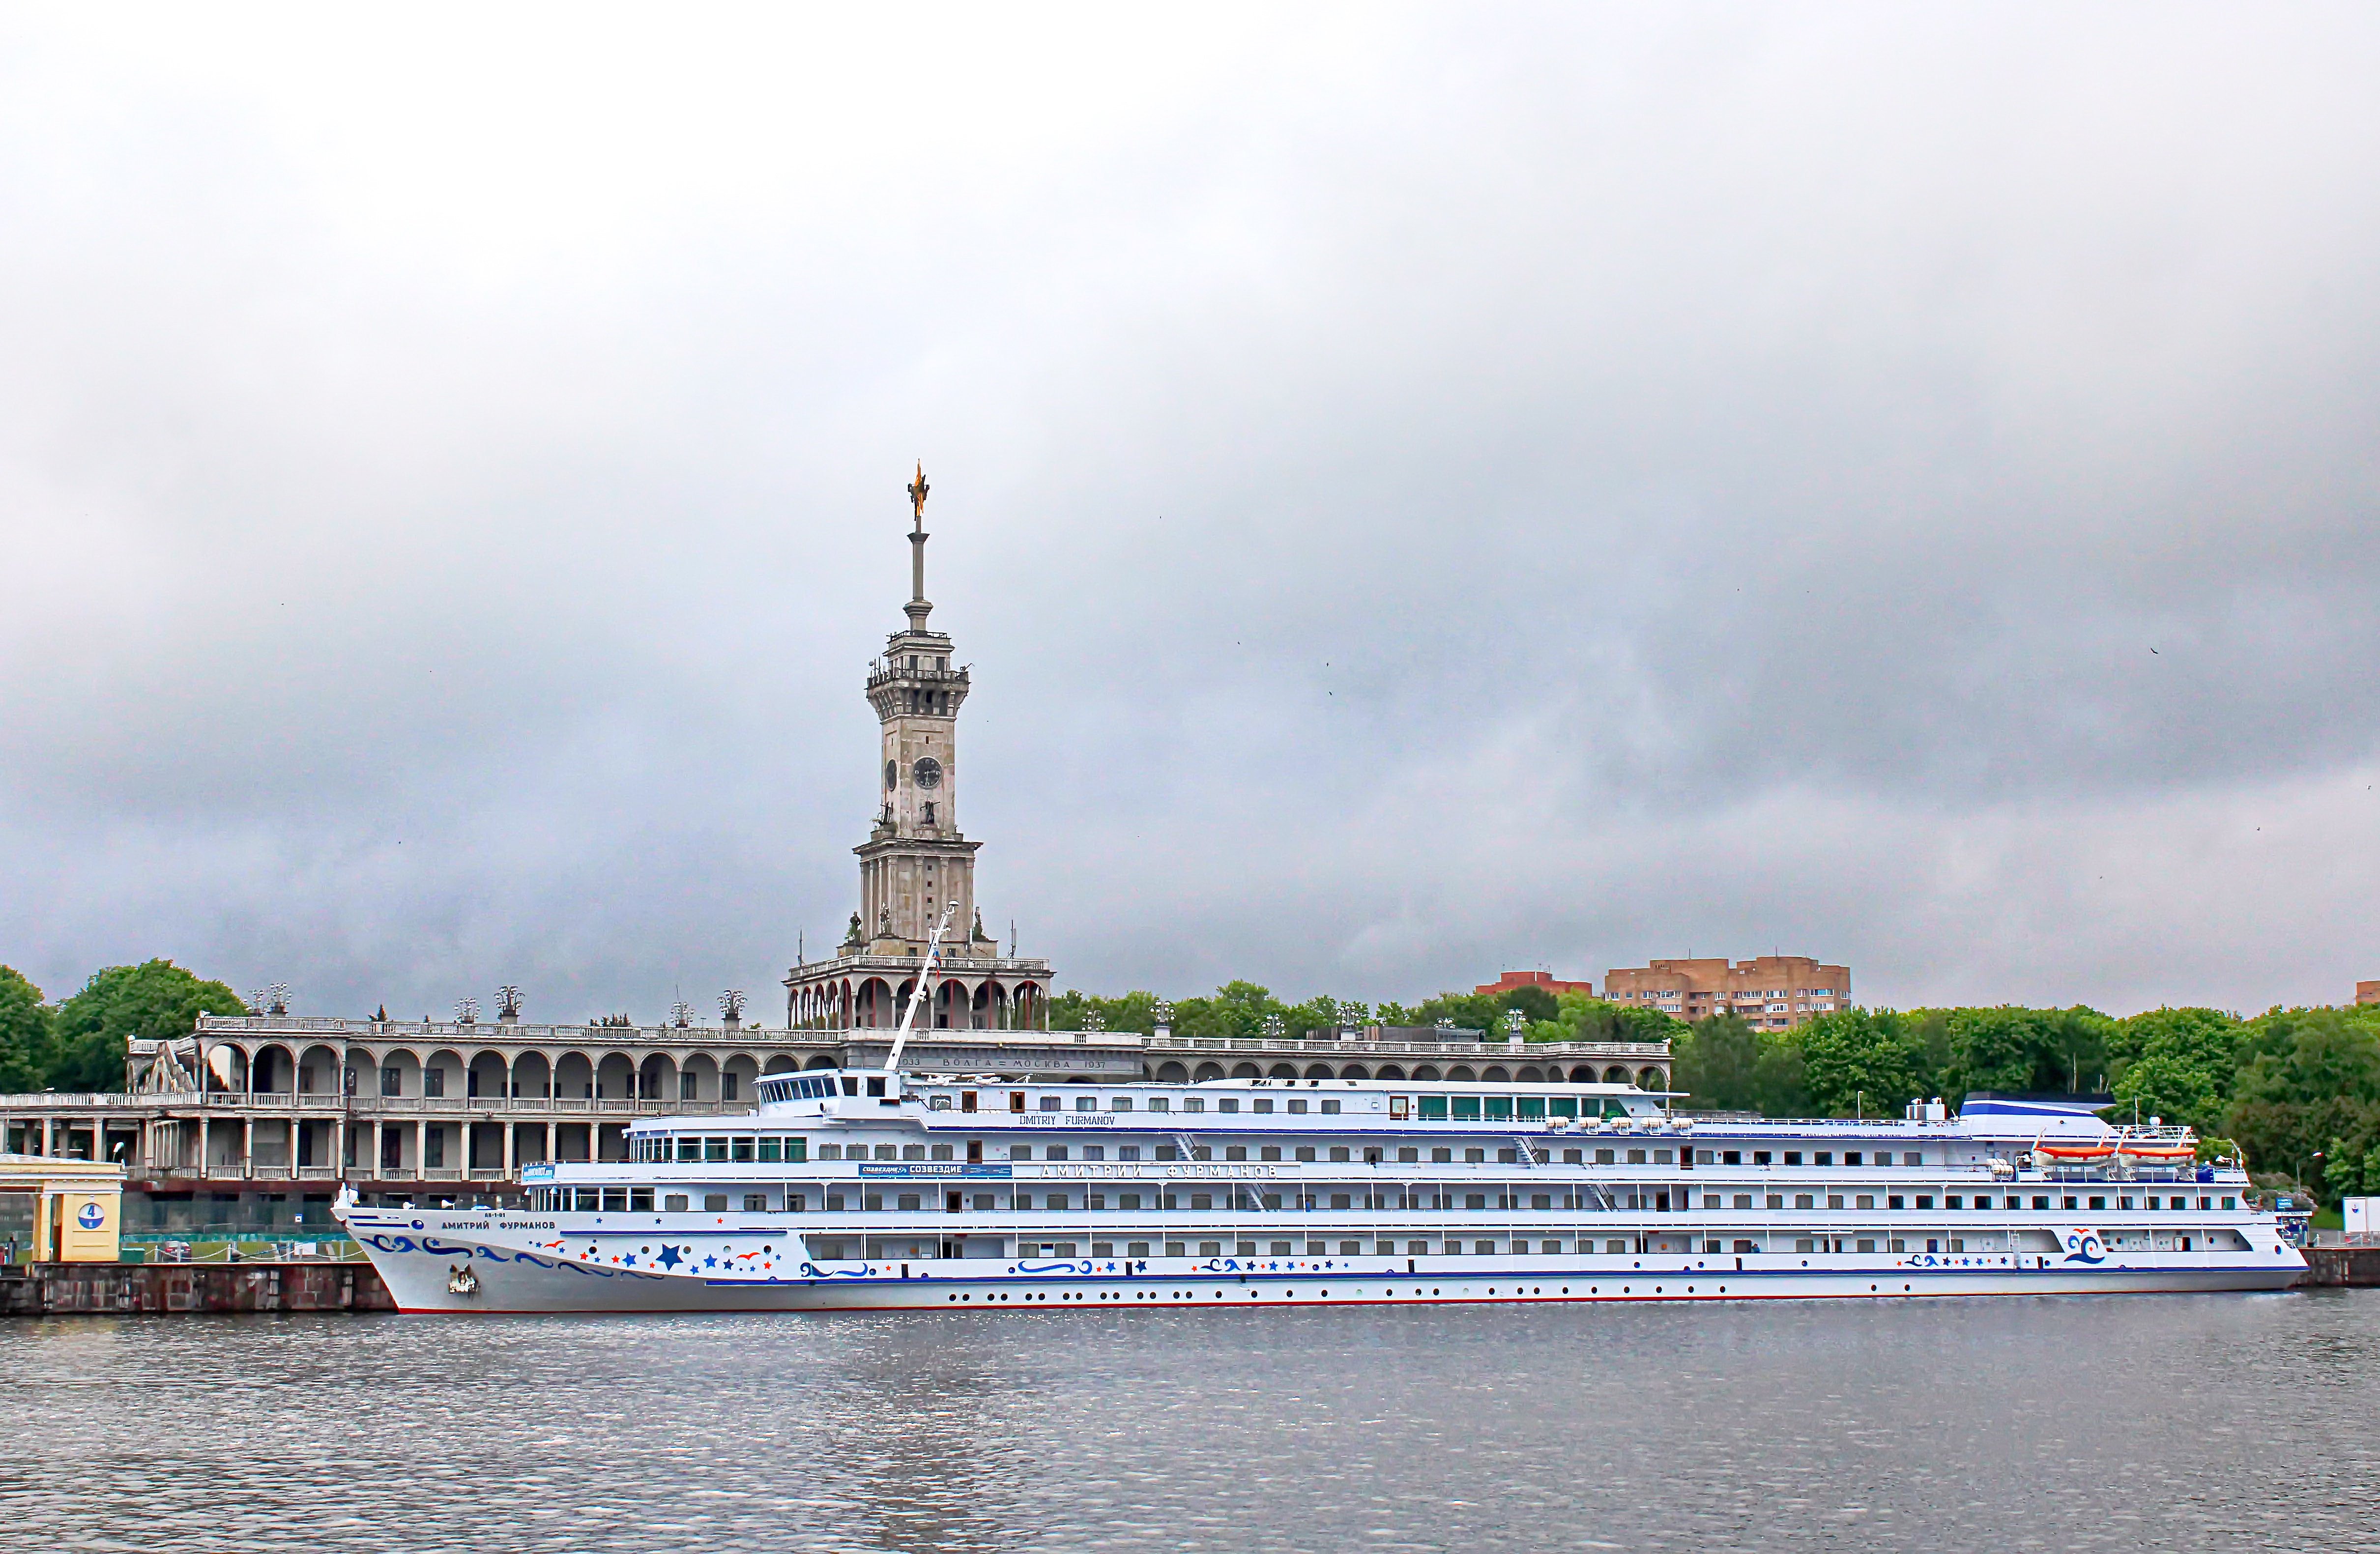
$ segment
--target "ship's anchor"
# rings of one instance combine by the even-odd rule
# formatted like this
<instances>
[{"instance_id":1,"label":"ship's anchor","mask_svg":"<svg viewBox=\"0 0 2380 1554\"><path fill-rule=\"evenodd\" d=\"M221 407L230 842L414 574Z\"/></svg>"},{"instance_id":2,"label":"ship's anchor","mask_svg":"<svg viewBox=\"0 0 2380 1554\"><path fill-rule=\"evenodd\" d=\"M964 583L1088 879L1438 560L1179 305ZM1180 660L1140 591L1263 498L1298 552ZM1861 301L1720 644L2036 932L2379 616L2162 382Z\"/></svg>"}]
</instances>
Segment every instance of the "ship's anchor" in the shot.
<instances>
[{"instance_id":1,"label":"ship's anchor","mask_svg":"<svg viewBox=\"0 0 2380 1554\"><path fill-rule=\"evenodd\" d=\"M463 1296L475 1295L479 1288L479 1281L475 1272L468 1267L450 1266L447 1288L450 1294Z\"/></svg>"}]
</instances>

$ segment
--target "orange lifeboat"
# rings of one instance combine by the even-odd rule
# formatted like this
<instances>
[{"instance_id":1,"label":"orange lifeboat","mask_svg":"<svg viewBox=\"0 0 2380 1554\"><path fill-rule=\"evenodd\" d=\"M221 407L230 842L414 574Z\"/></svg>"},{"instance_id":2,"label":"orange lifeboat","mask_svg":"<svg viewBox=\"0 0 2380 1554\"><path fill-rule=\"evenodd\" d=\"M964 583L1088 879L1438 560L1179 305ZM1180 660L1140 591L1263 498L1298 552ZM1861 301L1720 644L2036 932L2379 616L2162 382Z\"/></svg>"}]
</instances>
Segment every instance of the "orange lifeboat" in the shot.
<instances>
[{"instance_id":1,"label":"orange lifeboat","mask_svg":"<svg viewBox=\"0 0 2380 1554\"><path fill-rule=\"evenodd\" d=\"M2144 1164L2157 1166L2177 1166L2195 1163L2197 1152L2194 1142L2161 1140L2128 1140L2119 1145L2119 1152L2126 1157Z\"/></svg>"},{"instance_id":2,"label":"orange lifeboat","mask_svg":"<svg viewBox=\"0 0 2380 1554\"><path fill-rule=\"evenodd\" d=\"M2112 1141L2102 1140L2090 1143L2058 1143L2037 1142L2034 1149L2034 1154L2054 1164L2088 1164L2107 1161L2117 1154L2117 1146Z\"/></svg>"}]
</instances>

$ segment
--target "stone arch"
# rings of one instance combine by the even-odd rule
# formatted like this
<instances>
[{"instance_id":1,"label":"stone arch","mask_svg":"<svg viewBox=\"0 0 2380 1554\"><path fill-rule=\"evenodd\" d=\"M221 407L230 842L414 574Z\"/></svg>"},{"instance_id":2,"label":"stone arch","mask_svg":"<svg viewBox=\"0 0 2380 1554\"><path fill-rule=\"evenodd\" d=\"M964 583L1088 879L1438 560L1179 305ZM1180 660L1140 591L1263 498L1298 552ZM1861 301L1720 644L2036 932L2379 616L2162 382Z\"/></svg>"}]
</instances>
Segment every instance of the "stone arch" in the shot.
<instances>
[{"instance_id":1,"label":"stone arch","mask_svg":"<svg viewBox=\"0 0 2380 1554\"><path fill-rule=\"evenodd\" d=\"M1169 1061L1159 1065L1156 1074L1157 1081L1160 1083L1187 1083L1189 1078L1185 1066L1178 1061Z\"/></svg>"},{"instance_id":2,"label":"stone arch","mask_svg":"<svg viewBox=\"0 0 2380 1554\"><path fill-rule=\"evenodd\" d=\"M594 1099L595 1069L592 1060L583 1050L565 1051L556 1062L554 1068L554 1094L558 1099Z\"/></svg>"},{"instance_id":3,"label":"stone arch","mask_svg":"<svg viewBox=\"0 0 2380 1554\"><path fill-rule=\"evenodd\" d=\"M597 1098L606 1099L634 1099L638 1088L635 1058L625 1052L613 1051L603 1055L596 1066Z\"/></svg>"},{"instance_id":4,"label":"stone arch","mask_svg":"<svg viewBox=\"0 0 2380 1554\"><path fill-rule=\"evenodd\" d=\"M206 1087L210 1092L246 1092L249 1071L249 1060L246 1048L237 1043L216 1041L206 1043L204 1062L207 1067Z\"/></svg>"},{"instance_id":5,"label":"stone arch","mask_svg":"<svg viewBox=\"0 0 2380 1554\"><path fill-rule=\"evenodd\" d=\"M679 1067L678 1087L666 1095L663 1099L701 1101L718 1101L721 1098L719 1063L710 1053L694 1053L688 1055Z\"/></svg>"},{"instance_id":6,"label":"stone arch","mask_svg":"<svg viewBox=\"0 0 2380 1554\"><path fill-rule=\"evenodd\" d=\"M550 1099L555 1094L553 1087L554 1074L547 1056L541 1051L530 1050L516 1056L512 1065L511 1094L517 1098Z\"/></svg>"},{"instance_id":7,"label":"stone arch","mask_svg":"<svg viewBox=\"0 0 2380 1554\"><path fill-rule=\"evenodd\" d=\"M1008 1001L1004 988L994 978L987 977L974 989L970 1001L970 1026L975 1029L1003 1029L1008 1016Z\"/></svg>"},{"instance_id":8,"label":"stone arch","mask_svg":"<svg viewBox=\"0 0 2380 1554\"><path fill-rule=\"evenodd\" d=\"M419 1098L422 1093L421 1078L422 1065L419 1056L409 1049L399 1047L388 1050L378 1057L375 1074L359 1076L359 1087L374 1097L391 1094L389 1072L395 1070L395 1095L407 1099Z\"/></svg>"},{"instance_id":9,"label":"stone arch","mask_svg":"<svg viewBox=\"0 0 2380 1554\"><path fill-rule=\"evenodd\" d=\"M1449 1069L1447 1079L1451 1082L1476 1082L1476 1077L1473 1070L1468 1065L1457 1064Z\"/></svg>"},{"instance_id":10,"label":"stone arch","mask_svg":"<svg viewBox=\"0 0 2380 1554\"><path fill-rule=\"evenodd\" d=\"M1220 1063L1210 1061L1199 1063L1193 1076L1193 1081L1197 1083L1224 1078L1224 1070Z\"/></svg>"},{"instance_id":11,"label":"stone arch","mask_svg":"<svg viewBox=\"0 0 2380 1554\"><path fill-rule=\"evenodd\" d=\"M1371 1076L1365 1065L1358 1063L1343 1065L1339 1074L1340 1078L1358 1080L1367 1079Z\"/></svg>"},{"instance_id":12,"label":"stone arch","mask_svg":"<svg viewBox=\"0 0 2380 1554\"><path fill-rule=\"evenodd\" d=\"M1415 1082L1435 1082L1442 1077L1436 1065L1425 1063L1416 1066L1412 1076Z\"/></svg>"},{"instance_id":13,"label":"stone arch","mask_svg":"<svg viewBox=\"0 0 2380 1554\"><path fill-rule=\"evenodd\" d=\"M289 1093L295 1090L296 1059L287 1046L275 1042L269 1042L259 1046L249 1059L248 1073L249 1093Z\"/></svg>"},{"instance_id":14,"label":"stone arch","mask_svg":"<svg viewBox=\"0 0 2380 1554\"><path fill-rule=\"evenodd\" d=\"M1308 1065L1305 1072L1304 1077L1310 1079L1328 1079L1333 1077L1333 1070L1329 1063L1316 1062Z\"/></svg>"},{"instance_id":15,"label":"stone arch","mask_svg":"<svg viewBox=\"0 0 2380 1554\"><path fill-rule=\"evenodd\" d=\"M1666 1076L1660 1068L1648 1065L1640 1071L1637 1077L1637 1088L1651 1091L1667 1089Z\"/></svg>"},{"instance_id":16,"label":"stone arch","mask_svg":"<svg viewBox=\"0 0 2380 1554\"><path fill-rule=\"evenodd\" d=\"M832 1056L821 1053L813 1055L802 1065L805 1071L830 1070L837 1069L840 1065Z\"/></svg>"},{"instance_id":17,"label":"stone arch","mask_svg":"<svg viewBox=\"0 0 2380 1554\"><path fill-rule=\"evenodd\" d=\"M1631 1082L1629 1073L1624 1065L1613 1065L1607 1069L1603 1076L1603 1082L1611 1085L1627 1085Z\"/></svg>"},{"instance_id":18,"label":"stone arch","mask_svg":"<svg viewBox=\"0 0 2380 1554\"><path fill-rule=\"evenodd\" d=\"M636 1093L638 1099L673 1100L678 1099L678 1067L666 1054L653 1053L646 1058L638 1070Z\"/></svg>"},{"instance_id":19,"label":"stone arch","mask_svg":"<svg viewBox=\"0 0 2380 1554\"><path fill-rule=\"evenodd\" d=\"M502 1052L483 1049L474 1053L469 1060L466 1071L465 1095L476 1099L504 1099L509 1093L511 1076L509 1067Z\"/></svg>"},{"instance_id":20,"label":"stone arch","mask_svg":"<svg viewBox=\"0 0 2380 1554\"><path fill-rule=\"evenodd\" d=\"M1592 1064L1579 1064L1572 1068L1569 1077L1570 1082L1575 1084L1593 1084L1598 1081L1597 1072Z\"/></svg>"},{"instance_id":21,"label":"stone arch","mask_svg":"<svg viewBox=\"0 0 2380 1554\"><path fill-rule=\"evenodd\" d=\"M1513 1077L1515 1083L1542 1083L1545 1077L1538 1068L1533 1065L1524 1065L1517 1070Z\"/></svg>"},{"instance_id":22,"label":"stone arch","mask_svg":"<svg viewBox=\"0 0 2380 1554\"><path fill-rule=\"evenodd\" d=\"M967 985L956 979L945 978L936 986L929 1001L932 1027L939 1029L972 1029L973 1002Z\"/></svg>"},{"instance_id":23,"label":"stone arch","mask_svg":"<svg viewBox=\"0 0 2380 1554\"><path fill-rule=\"evenodd\" d=\"M443 1048L432 1051L423 1061L424 1081L423 1094L430 1095L434 1085L436 1094L447 1098L458 1098L466 1095L468 1065L459 1052L452 1048Z\"/></svg>"},{"instance_id":24,"label":"stone arch","mask_svg":"<svg viewBox=\"0 0 2380 1554\"><path fill-rule=\"evenodd\" d=\"M1269 1076L1273 1078L1294 1079L1298 1077L1297 1072L1294 1066L1287 1062L1278 1062L1271 1066Z\"/></svg>"},{"instance_id":25,"label":"stone arch","mask_svg":"<svg viewBox=\"0 0 2380 1554\"><path fill-rule=\"evenodd\" d=\"M1512 1083L1512 1075L1500 1065L1488 1065L1481 1074L1481 1083Z\"/></svg>"},{"instance_id":26,"label":"stone arch","mask_svg":"<svg viewBox=\"0 0 2380 1554\"><path fill-rule=\"evenodd\" d=\"M1401 1065L1393 1063L1381 1064L1376 1078L1386 1081L1402 1081L1406 1077Z\"/></svg>"},{"instance_id":27,"label":"stone arch","mask_svg":"<svg viewBox=\"0 0 2380 1554\"><path fill-rule=\"evenodd\" d=\"M799 1065L797 1062L792 1055L781 1052L771 1055L762 1070L763 1074L773 1074L796 1071Z\"/></svg>"},{"instance_id":28,"label":"stone arch","mask_svg":"<svg viewBox=\"0 0 2380 1554\"><path fill-rule=\"evenodd\" d=\"M852 1021L854 1027L886 1028L897 1024L898 1016L892 987L883 978L871 977L862 980L854 993Z\"/></svg>"},{"instance_id":29,"label":"stone arch","mask_svg":"<svg viewBox=\"0 0 2380 1554\"><path fill-rule=\"evenodd\" d=\"M295 1067L295 1088L301 1094L335 1095L341 1092L344 1063L339 1050L324 1043L314 1043L298 1054Z\"/></svg>"},{"instance_id":30,"label":"stone arch","mask_svg":"<svg viewBox=\"0 0 2380 1554\"><path fill-rule=\"evenodd\" d=\"M1232 1068L1231 1078L1254 1078L1262 1077L1262 1071L1259 1066L1251 1062L1242 1062Z\"/></svg>"},{"instance_id":31,"label":"stone arch","mask_svg":"<svg viewBox=\"0 0 2380 1554\"><path fill-rule=\"evenodd\" d=\"M760 1074L759 1061L750 1053L736 1053L722 1061L720 1065L721 1099L726 1101L749 1103L755 1099L755 1086ZM734 1095L727 1093L732 1079Z\"/></svg>"}]
</instances>

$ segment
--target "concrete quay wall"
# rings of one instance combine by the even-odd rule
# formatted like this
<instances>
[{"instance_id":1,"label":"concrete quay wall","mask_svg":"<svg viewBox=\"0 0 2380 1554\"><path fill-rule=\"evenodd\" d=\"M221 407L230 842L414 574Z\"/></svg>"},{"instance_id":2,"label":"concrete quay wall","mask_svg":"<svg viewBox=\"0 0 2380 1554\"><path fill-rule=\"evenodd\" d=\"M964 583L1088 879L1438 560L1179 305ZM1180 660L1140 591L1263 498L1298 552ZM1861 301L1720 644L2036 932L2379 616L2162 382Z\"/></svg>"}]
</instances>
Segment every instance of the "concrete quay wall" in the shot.
<instances>
[{"instance_id":1,"label":"concrete quay wall","mask_svg":"<svg viewBox=\"0 0 2380 1554\"><path fill-rule=\"evenodd\" d=\"M2310 1267L2299 1281L2300 1286L2362 1287L2380 1286L2380 1245L2364 1246L2309 1246L2302 1250Z\"/></svg>"},{"instance_id":2,"label":"concrete quay wall","mask_svg":"<svg viewBox=\"0 0 2380 1554\"><path fill-rule=\"evenodd\" d=\"M154 1264L49 1263L27 1265L23 1273L0 1279L0 1316L269 1313L334 1311L394 1311L395 1307L376 1270L369 1263L327 1261L224 1264L173 1263Z\"/></svg>"}]
</instances>

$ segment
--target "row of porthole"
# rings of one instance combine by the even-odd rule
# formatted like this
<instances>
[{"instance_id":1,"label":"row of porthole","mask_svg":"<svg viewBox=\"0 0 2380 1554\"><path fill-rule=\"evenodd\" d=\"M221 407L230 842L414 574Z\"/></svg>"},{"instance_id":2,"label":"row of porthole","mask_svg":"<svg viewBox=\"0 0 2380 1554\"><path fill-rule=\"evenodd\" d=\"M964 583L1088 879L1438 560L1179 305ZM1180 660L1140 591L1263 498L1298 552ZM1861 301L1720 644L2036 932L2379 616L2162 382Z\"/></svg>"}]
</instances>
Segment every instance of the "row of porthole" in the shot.
<instances>
[{"instance_id":1,"label":"row of porthole","mask_svg":"<svg viewBox=\"0 0 2380 1554\"><path fill-rule=\"evenodd\" d=\"M1049 1293L1028 1293L1021 1297L1027 1302L1047 1302L1051 1298ZM949 1294L946 1299L953 1303L973 1301L974 1295L969 1293ZM1061 1302L1084 1300L1080 1293L1060 1293L1057 1297ZM986 1294L986 1302L1012 1300L1011 1294ZM1172 1299L1195 1299L1192 1293L1172 1292ZM1165 1297L1154 1294L1135 1294L1135 1300L1158 1300ZM1101 1293L1100 1300L1122 1300L1121 1293ZM1544 1292L1542 1286L1532 1286L1526 1293L1541 1296ZM1430 1296L1439 1296L1443 1293L1439 1287L1429 1289ZM1384 1297L1395 1297L1394 1287L1384 1290ZM1560 1286L1558 1293L1565 1295L1571 1293L1570 1286ZM1261 1298L1261 1291L1249 1291L1250 1299ZM1658 1294L1665 1293L1665 1286L1656 1285L1652 1293ZM1284 1298L1294 1298L1294 1290L1283 1291ZM1599 1294L1599 1286L1590 1286L1589 1294ZM1716 1286L1716 1293L1726 1293L1726 1285ZM1913 1285L1904 1283L1904 1293L1913 1293ZM1491 1285L1486 1292L1492 1296L1500 1292ZM1685 1286L1685 1293L1695 1293L1695 1286ZM1633 1293L1633 1286L1623 1286L1621 1293ZM1329 1298L1329 1290L1318 1291L1320 1298ZM1223 1291L1215 1291L1213 1298L1223 1299ZM1879 1293L1880 1286L1871 1283L1871 1293ZM1517 1295L1524 1292L1516 1286L1513 1293ZM1417 1297L1420 1292L1417 1286L1414 1293Z\"/></svg>"}]
</instances>

